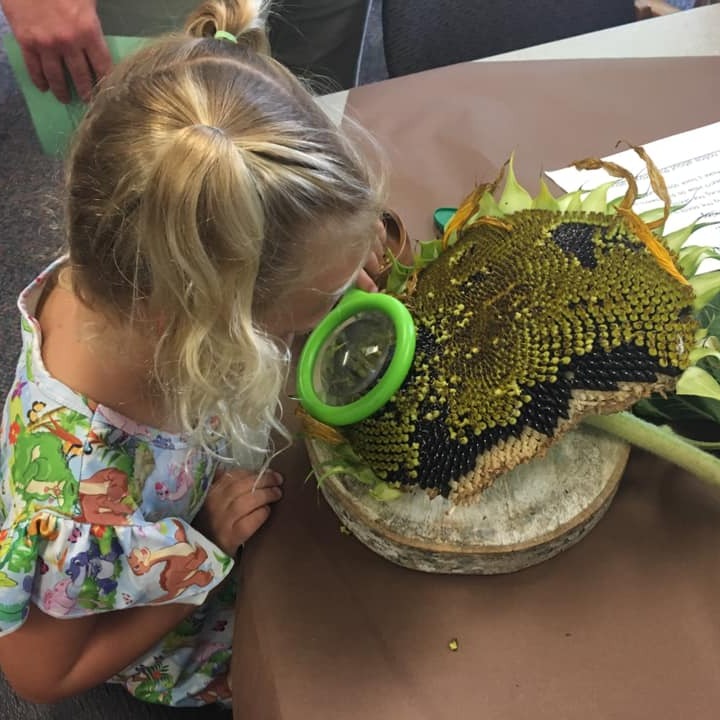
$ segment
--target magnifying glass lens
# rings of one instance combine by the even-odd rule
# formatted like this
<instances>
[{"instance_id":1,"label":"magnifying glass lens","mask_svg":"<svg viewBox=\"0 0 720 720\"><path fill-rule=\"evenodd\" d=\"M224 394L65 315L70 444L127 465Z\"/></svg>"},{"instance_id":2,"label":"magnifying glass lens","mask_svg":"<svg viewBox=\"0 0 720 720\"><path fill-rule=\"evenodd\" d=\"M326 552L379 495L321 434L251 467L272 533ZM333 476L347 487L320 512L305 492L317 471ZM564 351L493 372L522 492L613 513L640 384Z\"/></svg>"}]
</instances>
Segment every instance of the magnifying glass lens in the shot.
<instances>
[{"instance_id":1,"label":"magnifying glass lens","mask_svg":"<svg viewBox=\"0 0 720 720\"><path fill-rule=\"evenodd\" d=\"M346 405L362 397L379 382L392 360L396 343L396 333L393 321L385 312L371 310L359 312L342 322L327 338L320 350L313 374L313 387L320 399L327 405L336 406Z\"/></svg>"}]
</instances>

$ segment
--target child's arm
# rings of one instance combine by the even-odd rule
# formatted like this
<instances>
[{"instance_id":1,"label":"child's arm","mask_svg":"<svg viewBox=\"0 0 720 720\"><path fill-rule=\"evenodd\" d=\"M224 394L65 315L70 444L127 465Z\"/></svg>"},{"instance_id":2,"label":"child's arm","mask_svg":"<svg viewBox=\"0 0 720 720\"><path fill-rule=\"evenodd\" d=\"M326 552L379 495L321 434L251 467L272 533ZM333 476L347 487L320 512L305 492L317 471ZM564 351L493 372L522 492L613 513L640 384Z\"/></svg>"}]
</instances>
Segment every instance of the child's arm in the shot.
<instances>
[{"instance_id":1,"label":"child's arm","mask_svg":"<svg viewBox=\"0 0 720 720\"><path fill-rule=\"evenodd\" d=\"M41 703L55 702L84 691L107 680L141 656L195 610L198 606L183 604L139 607L75 619L55 619L31 604L28 618L20 629L0 638L0 665L8 681L18 694L30 701Z\"/></svg>"},{"instance_id":2,"label":"child's arm","mask_svg":"<svg viewBox=\"0 0 720 720\"><path fill-rule=\"evenodd\" d=\"M0 667L11 685L22 697L35 702L54 702L86 690L109 679L141 657L160 640L195 610L198 606L177 602L161 605L149 605L75 618L60 619L48 615L31 603L27 619L19 628L0 637ZM238 469L219 472L209 491L195 525L222 550L231 557L237 553L238 547L257 531L269 516L269 505L280 499L282 478L271 471L258 478L257 474Z\"/></svg>"}]
</instances>

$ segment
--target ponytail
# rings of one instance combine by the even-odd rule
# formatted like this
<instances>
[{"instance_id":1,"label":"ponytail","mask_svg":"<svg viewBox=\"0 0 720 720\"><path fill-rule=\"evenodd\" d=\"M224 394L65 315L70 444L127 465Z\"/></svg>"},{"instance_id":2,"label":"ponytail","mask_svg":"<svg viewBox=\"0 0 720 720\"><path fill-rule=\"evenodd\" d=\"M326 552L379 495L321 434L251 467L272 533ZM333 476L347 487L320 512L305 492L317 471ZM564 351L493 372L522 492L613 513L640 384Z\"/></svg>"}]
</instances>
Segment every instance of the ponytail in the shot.
<instances>
[{"instance_id":1,"label":"ponytail","mask_svg":"<svg viewBox=\"0 0 720 720\"><path fill-rule=\"evenodd\" d=\"M268 405L268 398L278 398L285 376L284 356L274 343L254 326L252 313L255 284L263 241L264 217L262 205L240 151L221 129L198 123L178 130L169 140L148 175L148 188L137 216L137 237L141 239L140 253L150 276L149 316L161 318L162 331L155 352L156 377L171 412L183 428L194 428L200 444L210 444L212 427L196 427L198 417L209 419L220 412L233 423L243 417L242 427L223 427L233 457L242 456L242 447L232 447L233 437L245 443L250 425L258 432L273 425L276 407ZM232 195L233 203L223 202Z\"/></svg>"},{"instance_id":2,"label":"ponytail","mask_svg":"<svg viewBox=\"0 0 720 720\"><path fill-rule=\"evenodd\" d=\"M269 54L270 48L265 28L265 3L261 0L206 0L186 21L184 31L192 37L214 37L216 32L220 31L228 33L236 38L237 42L246 44L257 52Z\"/></svg>"}]
</instances>

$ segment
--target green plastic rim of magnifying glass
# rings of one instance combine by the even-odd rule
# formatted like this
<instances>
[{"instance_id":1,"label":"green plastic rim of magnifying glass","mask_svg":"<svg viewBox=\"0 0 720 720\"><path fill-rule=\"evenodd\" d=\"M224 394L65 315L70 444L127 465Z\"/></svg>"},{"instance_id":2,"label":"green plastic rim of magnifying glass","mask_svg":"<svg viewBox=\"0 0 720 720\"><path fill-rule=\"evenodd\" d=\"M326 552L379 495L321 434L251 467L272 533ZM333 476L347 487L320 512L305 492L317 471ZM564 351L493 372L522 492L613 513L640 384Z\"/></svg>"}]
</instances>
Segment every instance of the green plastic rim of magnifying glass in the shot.
<instances>
[{"instance_id":1,"label":"green plastic rim of magnifying glass","mask_svg":"<svg viewBox=\"0 0 720 720\"><path fill-rule=\"evenodd\" d=\"M310 335L300 355L297 373L297 392L300 403L311 416L327 425L340 426L356 423L372 415L386 404L403 383L411 366L415 352L416 336L414 323L411 315L403 303L394 297L378 293L369 293L355 289L349 291L335 309L330 312ZM313 372L320 353L330 334L342 323L355 314L374 311L384 313L392 320L395 332L395 346L391 363L376 385L360 398L348 404L334 406L324 403L315 391L313 380Z\"/></svg>"}]
</instances>

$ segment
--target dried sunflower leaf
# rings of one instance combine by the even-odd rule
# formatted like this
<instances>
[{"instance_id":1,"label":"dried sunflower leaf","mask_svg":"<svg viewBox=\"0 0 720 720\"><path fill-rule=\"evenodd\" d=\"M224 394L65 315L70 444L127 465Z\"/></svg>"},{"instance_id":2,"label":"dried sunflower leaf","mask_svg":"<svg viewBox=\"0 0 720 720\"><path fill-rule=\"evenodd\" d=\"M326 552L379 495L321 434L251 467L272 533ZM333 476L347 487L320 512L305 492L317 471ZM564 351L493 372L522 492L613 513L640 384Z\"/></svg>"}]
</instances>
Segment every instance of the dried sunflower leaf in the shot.
<instances>
[{"instance_id":1,"label":"dried sunflower leaf","mask_svg":"<svg viewBox=\"0 0 720 720\"><path fill-rule=\"evenodd\" d=\"M671 202L669 193L664 178L662 174L644 148L630 143L625 143L631 148L642 158L646 166L652 189L658 197L663 203L663 217L647 223L650 229L656 229L663 226L671 210Z\"/></svg>"}]
</instances>

